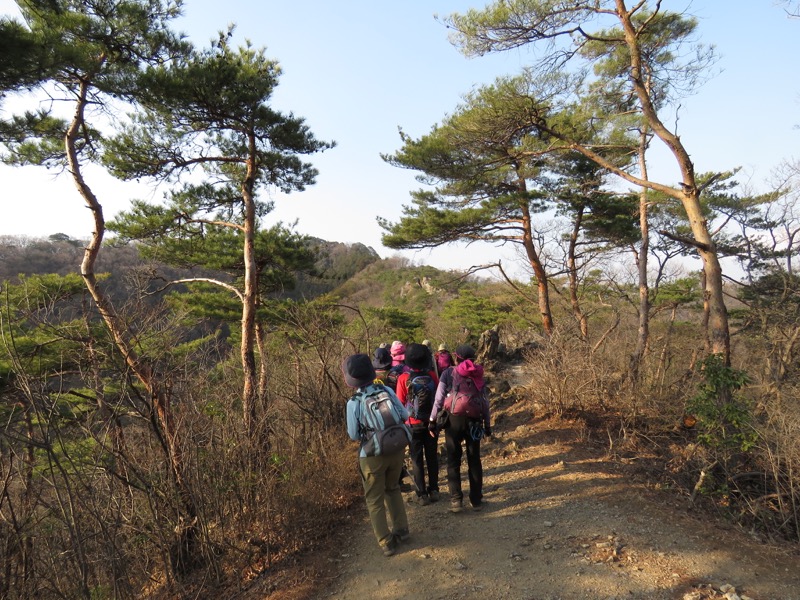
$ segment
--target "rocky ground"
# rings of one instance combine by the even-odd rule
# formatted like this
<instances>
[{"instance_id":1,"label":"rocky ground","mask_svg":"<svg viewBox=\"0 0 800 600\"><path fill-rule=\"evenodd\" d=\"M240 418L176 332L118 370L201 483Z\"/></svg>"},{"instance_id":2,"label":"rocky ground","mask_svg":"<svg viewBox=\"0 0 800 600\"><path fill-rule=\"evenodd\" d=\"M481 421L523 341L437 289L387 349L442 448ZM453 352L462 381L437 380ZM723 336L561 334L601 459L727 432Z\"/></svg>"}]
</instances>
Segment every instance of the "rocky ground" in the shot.
<instances>
[{"instance_id":1,"label":"rocky ground","mask_svg":"<svg viewBox=\"0 0 800 600\"><path fill-rule=\"evenodd\" d=\"M332 546L325 556L315 556L314 576L301 585L267 594L269 600L328 598L340 600L459 599L509 600L628 599L709 599L800 600L800 555L796 546L768 545L731 525L691 507L689 499L669 490L659 490L634 475L636 466L609 459L602 448L585 442L579 428L567 422L538 420L521 405L507 407L496 425L496 437L483 445L485 480L485 509L480 512L449 513L446 493L440 502L426 506L407 504L412 538L391 558L384 557L376 544L362 504L332 539ZM442 488L446 490L445 471L442 463Z\"/></svg>"}]
</instances>

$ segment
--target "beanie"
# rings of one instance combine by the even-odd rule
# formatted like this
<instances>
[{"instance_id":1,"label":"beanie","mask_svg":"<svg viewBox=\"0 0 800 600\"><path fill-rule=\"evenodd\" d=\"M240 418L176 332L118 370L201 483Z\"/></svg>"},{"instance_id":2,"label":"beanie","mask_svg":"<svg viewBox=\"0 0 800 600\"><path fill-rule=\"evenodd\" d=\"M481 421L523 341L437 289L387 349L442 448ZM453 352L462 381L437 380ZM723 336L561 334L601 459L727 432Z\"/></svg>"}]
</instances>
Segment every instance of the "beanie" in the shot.
<instances>
[{"instance_id":1,"label":"beanie","mask_svg":"<svg viewBox=\"0 0 800 600\"><path fill-rule=\"evenodd\" d=\"M467 344L461 344L456 347L455 353L458 358L462 360L471 359L475 359L476 356L474 348Z\"/></svg>"},{"instance_id":2,"label":"beanie","mask_svg":"<svg viewBox=\"0 0 800 600\"><path fill-rule=\"evenodd\" d=\"M403 360L403 356L405 351L405 345L401 342L396 340L392 342L390 350L392 358Z\"/></svg>"}]
</instances>

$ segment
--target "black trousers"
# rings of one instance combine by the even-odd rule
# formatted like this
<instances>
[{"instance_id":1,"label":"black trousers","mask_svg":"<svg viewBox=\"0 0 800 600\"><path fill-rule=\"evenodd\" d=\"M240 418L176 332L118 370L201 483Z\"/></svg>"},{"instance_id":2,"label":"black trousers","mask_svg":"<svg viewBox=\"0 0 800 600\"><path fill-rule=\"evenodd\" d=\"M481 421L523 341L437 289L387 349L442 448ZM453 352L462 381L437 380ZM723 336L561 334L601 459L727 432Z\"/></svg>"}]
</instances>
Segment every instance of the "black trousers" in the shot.
<instances>
[{"instance_id":1,"label":"black trousers","mask_svg":"<svg viewBox=\"0 0 800 600\"><path fill-rule=\"evenodd\" d=\"M447 480L451 500L463 501L463 496L461 480L461 464L463 453L462 443L466 448L469 488L469 499L473 506L480 505L482 501L482 491L483 475L480 454L480 440L472 440L469 433L470 420L466 417L450 414L450 426L445 431L445 444L447 452Z\"/></svg>"},{"instance_id":2,"label":"black trousers","mask_svg":"<svg viewBox=\"0 0 800 600\"><path fill-rule=\"evenodd\" d=\"M413 476L418 495L422 495L439 490L438 474L439 468L437 450L437 438L432 437L426 427L413 427L412 432L412 438L410 444L409 452L413 467ZM426 487L426 472L428 483Z\"/></svg>"}]
</instances>

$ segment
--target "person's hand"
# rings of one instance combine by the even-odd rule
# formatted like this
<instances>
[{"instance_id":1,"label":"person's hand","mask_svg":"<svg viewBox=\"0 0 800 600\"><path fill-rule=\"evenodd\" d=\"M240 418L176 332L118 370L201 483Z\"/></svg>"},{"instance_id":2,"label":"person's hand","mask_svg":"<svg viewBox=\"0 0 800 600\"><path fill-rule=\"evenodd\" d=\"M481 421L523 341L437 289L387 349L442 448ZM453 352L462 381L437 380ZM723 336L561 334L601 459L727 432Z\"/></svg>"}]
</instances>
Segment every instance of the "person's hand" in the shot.
<instances>
[{"instance_id":1,"label":"person's hand","mask_svg":"<svg viewBox=\"0 0 800 600\"><path fill-rule=\"evenodd\" d=\"M491 427L488 427L488 426L484 428L484 435L487 437L492 437L492 432Z\"/></svg>"},{"instance_id":2,"label":"person's hand","mask_svg":"<svg viewBox=\"0 0 800 600\"><path fill-rule=\"evenodd\" d=\"M430 434L434 438L438 436L438 429L435 421L429 421L428 426L428 430Z\"/></svg>"}]
</instances>

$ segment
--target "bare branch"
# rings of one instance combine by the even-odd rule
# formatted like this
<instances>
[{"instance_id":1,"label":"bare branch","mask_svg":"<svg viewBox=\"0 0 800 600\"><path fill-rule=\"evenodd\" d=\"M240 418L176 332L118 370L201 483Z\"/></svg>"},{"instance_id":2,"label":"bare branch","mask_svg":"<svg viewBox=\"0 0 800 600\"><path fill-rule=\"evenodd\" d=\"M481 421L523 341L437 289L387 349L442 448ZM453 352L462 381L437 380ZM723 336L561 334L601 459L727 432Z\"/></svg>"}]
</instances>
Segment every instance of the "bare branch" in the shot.
<instances>
[{"instance_id":1,"label":"bare branch","mask_svg":"<svg viewBox=\"0 0 800 600\"><path fill-rule=\"evenodd\" d=\"M711 251L707 244L701 243L696 240L673 234L665 230L659 230L658 233L674 241L708 252Z\"/></svg>"},{"instance_id":2,"label":"bare branch","mask_svg":"<svg viewBox=\"0 0 800 600\"><path fill-rule=\"evenodd\" d=\"M240 301L244 302L244 297L241 291L232 285L212 278L186 278L168 282L168 283L159 289L149 294L157 294L173 285L185 283L200 282L208 283L222 287L234 293Z\"/></svg>"}]
</instances>

